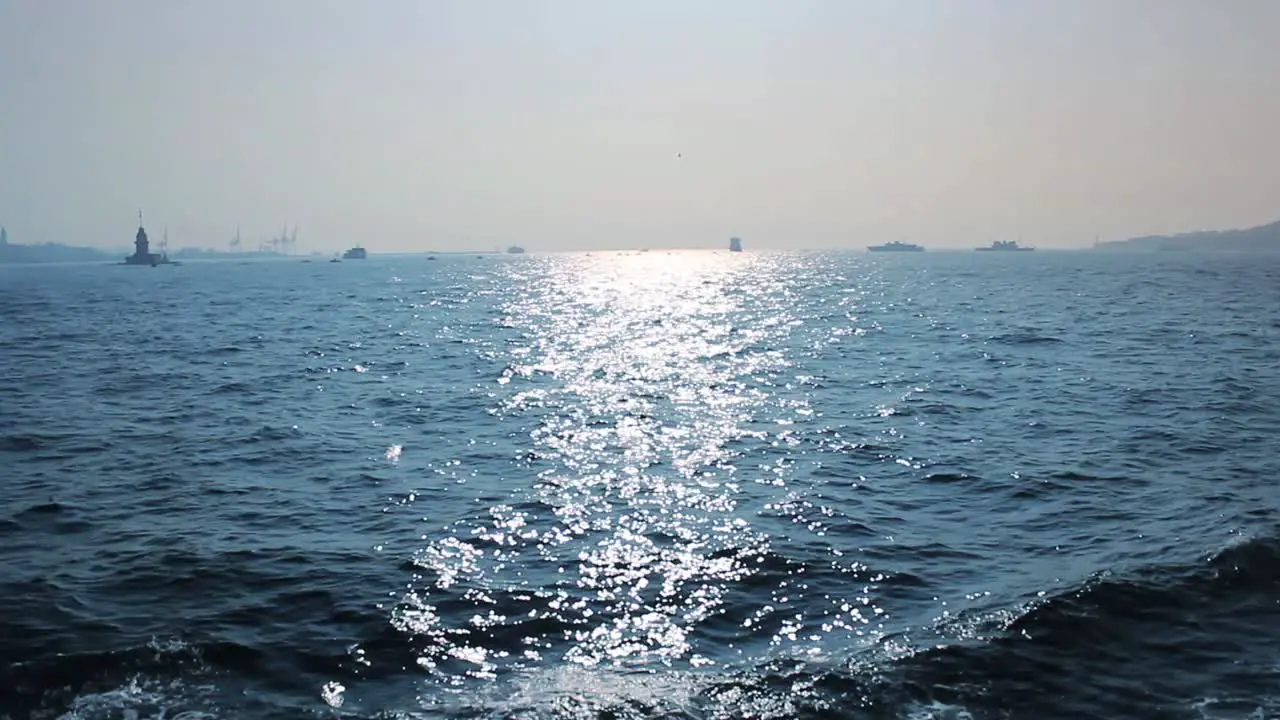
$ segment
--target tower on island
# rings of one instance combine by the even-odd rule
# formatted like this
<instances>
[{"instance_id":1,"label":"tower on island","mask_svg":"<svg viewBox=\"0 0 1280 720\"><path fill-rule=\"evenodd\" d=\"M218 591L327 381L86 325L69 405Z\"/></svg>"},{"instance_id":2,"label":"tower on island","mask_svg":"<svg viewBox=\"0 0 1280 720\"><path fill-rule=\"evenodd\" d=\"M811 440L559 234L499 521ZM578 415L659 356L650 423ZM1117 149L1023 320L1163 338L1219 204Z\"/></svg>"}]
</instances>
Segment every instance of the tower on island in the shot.
<instances>
[{"instance_id":1,"label":"tower on island","mask_svg":"<svg viewBox=\"0 0 1280 720\"><path fill-rule=\"evenodd\" d=\"M150 252L148 236L143 225L143 218L142 211L138 210L139 226L135 238L135 250L134 254L125 258L125 264L130 265L151 265L149 266L176 264L168 259L167 252L156 254Z\"/></svg>"}]
</instances>

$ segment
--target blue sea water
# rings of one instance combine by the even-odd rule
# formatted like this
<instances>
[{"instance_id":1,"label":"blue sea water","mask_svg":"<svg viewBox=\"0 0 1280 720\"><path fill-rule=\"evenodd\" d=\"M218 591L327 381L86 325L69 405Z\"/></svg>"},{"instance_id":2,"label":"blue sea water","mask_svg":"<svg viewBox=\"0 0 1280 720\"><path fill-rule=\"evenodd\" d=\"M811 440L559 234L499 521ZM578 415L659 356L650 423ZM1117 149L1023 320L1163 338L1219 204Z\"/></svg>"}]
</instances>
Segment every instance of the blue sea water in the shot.
<instances>
[{"instance_id":1,"label":"blue sea water","mask_svg":"<svg viewBox=\"0 0 1280 720\"><path fill-rule=\"evenodd\" d=\"M1276 519L1280 438L1280 258L1210 254L992 253L650 253L370 258L362 262L210 262L158 268L82 265L0 268L0 716L12 718L1258 718L1280 713L1280 525Z\"/></svg>"}]
</instances>

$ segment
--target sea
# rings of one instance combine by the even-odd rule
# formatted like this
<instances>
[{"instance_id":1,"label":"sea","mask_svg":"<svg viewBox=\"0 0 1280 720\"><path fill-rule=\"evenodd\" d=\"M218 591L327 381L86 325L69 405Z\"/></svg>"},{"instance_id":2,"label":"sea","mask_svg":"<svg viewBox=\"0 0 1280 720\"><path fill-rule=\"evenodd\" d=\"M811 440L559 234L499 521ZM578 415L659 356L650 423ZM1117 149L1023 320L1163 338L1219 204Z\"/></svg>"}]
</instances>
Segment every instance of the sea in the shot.
<instances>
[{"instance_id":1,"label":"sea","mask_svg":"<svg viewBox=\"0 0 1280 720\"><path fill-rule=\"evenodd\" d=\"M89 263L0 268L0 718L139 719L691 718L1266 718L1280 715L1280 257L1215 253L776 252L747 250L374 256L362 261L210 261L152 268Z\"/></svg>"}]
</instances>

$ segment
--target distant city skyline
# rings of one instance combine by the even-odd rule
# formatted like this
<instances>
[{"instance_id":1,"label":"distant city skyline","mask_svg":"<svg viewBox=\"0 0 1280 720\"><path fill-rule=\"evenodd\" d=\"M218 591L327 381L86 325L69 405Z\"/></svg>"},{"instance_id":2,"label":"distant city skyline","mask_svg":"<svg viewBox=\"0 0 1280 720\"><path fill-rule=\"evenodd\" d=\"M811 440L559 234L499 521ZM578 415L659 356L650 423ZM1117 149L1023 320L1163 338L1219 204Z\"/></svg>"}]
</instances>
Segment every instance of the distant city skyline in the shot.
<instances>
[{"instance_id":1,"label":"distant city skyline","mask_svg":"<svg viewBox=\"0 0 1280 720\"><path fill-rule=\"evenodd\" d=\"M162 0L0 0L0 201L0 218L13 244L55 242L109 249L130 246L141 206L149 229L168 228L172 246L228 250L239 226L245 251L297 225L297 252L335 252L360 242L372 252L490 250L517 243L533 250L723 246L736 234L750 248L861 248L893 239L956 250L1012 238L1042 248L1078 247L1136 236L1256 226L1280 219L1280 56L1270 34L1280 23L1280 4L1266 0L1063 0L1029 3L1012 0L653 0L649 2L417 0L178 3Z\"/></svg>"}]
</instances>

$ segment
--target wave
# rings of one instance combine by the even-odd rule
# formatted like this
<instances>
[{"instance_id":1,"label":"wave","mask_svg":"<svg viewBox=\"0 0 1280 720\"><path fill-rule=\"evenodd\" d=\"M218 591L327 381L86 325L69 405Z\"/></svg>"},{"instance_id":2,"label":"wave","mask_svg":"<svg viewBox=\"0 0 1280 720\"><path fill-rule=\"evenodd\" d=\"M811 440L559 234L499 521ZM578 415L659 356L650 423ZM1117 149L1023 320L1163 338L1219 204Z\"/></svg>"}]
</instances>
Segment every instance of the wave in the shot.
<instances>
[{"instance_id":1,"label":"wave","mask_svg":"<svg viewBox=\"0 0 1280 720\"><path fill-rule=\"evenodd\" d=\"M1280 673L1272 661L1280 586L1280 538L1269 536L1240 542L1195 565L1146 568L1121 578L1102 573L1074 589L1029 603L1024 612L988 611L983 618L955 618L941 631L952 639L929 649L914 650L909 632L884 636L875 646L854 652L843 663L796 657L708 673L628 673L622 670L557 668L507 677L493 695L457 699L447 712L450 717L492 717L497 707L503 717L552 718L860 718L901 717L942 718L1211 717L1216 706L1240 710L1240 716L1263 717L1280 709L1274 685Z\"/></svg>"},{"instance_id":2,"label":"wave","mask_svg":"<svg viewBox=\"0 0 1280 720\"><path fill-rule=\"evenodd\" d=\"M1270 712L1280 708L1274 687L1280 671L1271 660L1280 620L1280 537L1274 534L1238 542L1199 564L1146 568L1121 576L1101 572L1076 589L1035 601L1022 613L993 612L984 622L970 617L952 620L949 634L973 639L917 653L895 664L890 674L914 701L957 704L989 716L1082 717L1194 717L1208 690L1247 698L1254 707ZM983 637L980 626L994 624L991 636Z\"/></svg>"}]
</instances>

